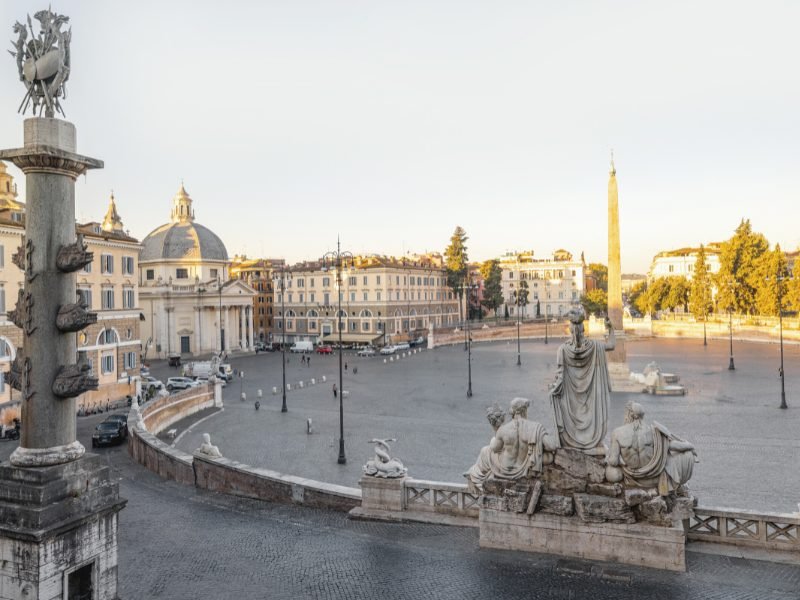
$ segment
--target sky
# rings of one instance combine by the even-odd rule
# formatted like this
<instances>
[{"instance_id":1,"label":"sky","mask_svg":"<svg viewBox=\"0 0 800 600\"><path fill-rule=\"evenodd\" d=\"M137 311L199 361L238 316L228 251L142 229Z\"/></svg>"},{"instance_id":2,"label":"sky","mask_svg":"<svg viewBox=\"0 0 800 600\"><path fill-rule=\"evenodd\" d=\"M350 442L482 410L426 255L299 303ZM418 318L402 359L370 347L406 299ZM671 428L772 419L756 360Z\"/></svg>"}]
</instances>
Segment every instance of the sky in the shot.
<instances>
[{"instance_id":1,"label":"sky","mask_svg":"<svg viewBox=\"0 0 800 600\"><path fill-rule=\"evenodd\" d=\"M112 188L126 228L139 239L169 219L170 204L182 181L192 197L197 221L217 232L232 254L308 261L335 247L338 235L349 252L403 255L408 252L443 251L457 224L467 230L470 260L486 260L510 250L532 249L541 258L562 247L590 262L607 262L607 188L610 149L614 150L619 188L622 271L644 273L658 251L727 239L743 218L787 251L800 246L800 78L798 74L800 3L769 1L638 2L357 1L64 1L52 1L52 9L72 18L72 65L64 111L78 129L78 152L105 160L105 168L78 179L76 215L80 221L102 220ZM21 147L23 116L15 112L24 94L13 58L4 52L0 64L0 148ZM46 1L1 0L0 39L13 39L12 24L46 6ZM22 192L25 178L11 167Z\"/></svg>"}]
</instances>

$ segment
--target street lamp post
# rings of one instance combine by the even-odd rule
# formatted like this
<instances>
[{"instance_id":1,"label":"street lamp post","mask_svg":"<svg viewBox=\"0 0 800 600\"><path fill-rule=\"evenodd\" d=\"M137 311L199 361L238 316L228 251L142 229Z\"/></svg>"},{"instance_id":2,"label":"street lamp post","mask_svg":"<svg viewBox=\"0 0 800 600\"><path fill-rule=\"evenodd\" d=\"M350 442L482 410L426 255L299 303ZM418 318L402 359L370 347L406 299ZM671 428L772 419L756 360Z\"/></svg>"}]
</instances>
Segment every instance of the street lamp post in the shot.
<instances>
[{"instance_id":1,"label":"street lamp post","mask_svg":"<svg viewBox=\"0 0 800 600\"><path fill-rule=\"evenodd\" d=\"M729 309L729 345L730 349L728 370L735 371L735 365L734 360L732 338L732 316L733 308L732 305Z\"/></svg>"},{"instance_id":2,"label":"street lamp post","mask_svg":"<svg viewBox=\"0 0 800 600\"><path fill-rule=\"evenodd\" d=\"M548 345L548 323L549 317L547 308L549 307L548 298L549 300L548 293L548 281L547 273L545 273L545 332L545 336L544 343Z\"/></svg>"},{"instance_id":3,"label":"street lamp post","mask_svg":"<svg viewBox=\"0 0 800 600\"><path fill-rule=\"evenodd\" d=\"M779 375L781 380L781 402L779 408L784 409L789 408L786 402L785 389L784 356L783 345L783 329L782 325L783 303L783 281L789 277L778 273L773 277L766 277L767 280L774 279L776 284L777 300L779 315L779 331L780 359Z\"/></svg>"},{"instance_id":4,"label":"street lamp post","mask_svg":"<svg viewBox=\"0 0 800 600\"><path fill-rule=\"evenodd\" d=\"M220 358L224 351L224 345L222 335L223 335L222 326L222 298L221 300L222 284L221 280L218 276L217 280L217 284L219 299L219 310L218 314L219 326L219 334L220 354Z\"/></svg>"},{"instance_id":5,"label":"street lamp post","mask_svg":"<svg viewBox=\"0 0 800 600\"><path fill-rule=\"evenodd\" d=\"M352 253L341 250L340 241L337 236L337 250L326 253L323 257L323 271L334 268L336 272L336 277L338 301L337 317L339 346L339 402L340 430L338 464L346 464L344 441L343 414L343 398L344 394L343 379L342 325L341 308L341 300L342 296L341 285L342 284L341 273L343 266L352 265L353 259Z\"/></svg>"},{"instance_id":6,"label":"street lamp post","mask_svg":"<svg viewBox=\"0 0 800 600\"><path fill-rule=\"evenodd\" d=\"M466 394L468 398L473 396L472 388L471 367L471 334L469 330L469 320L467 320L465 329L466 333L467 341L468 365L468 385ZM470 285L465 285L465 291L466 297L469 303L469 293L478 286Z\"/></svg>"},{"instance_id":7,"label":"street lamp post","mask_svg":"<svg viewBox=\"0 0 800 600\"><path fill-rule=\"evenodd\" d=\"M520 298L519 287L516 294L517 304L517 366L521 366L521 357L520 334L521 321L520 318ZM517 254L517 285L520 286L520 277L521 275L519 263L519 257Z\"/></svg>"},{"instance_id":8,"label":"street lamp post","mask_svg":"<svg viewBox=\"0 0 800 600\"><path fill-rule=\"evenodd\" d=\"M281 413L288 412L286 400L286 376L285 337L286 327L285 304L285 285L286 277L285 268L281 267L279 271L280 277L276 279L280 286L281 308L281 315L282 319L281 328L281 344L282 366L282 402Z\"/></svg>"}]
</instances>

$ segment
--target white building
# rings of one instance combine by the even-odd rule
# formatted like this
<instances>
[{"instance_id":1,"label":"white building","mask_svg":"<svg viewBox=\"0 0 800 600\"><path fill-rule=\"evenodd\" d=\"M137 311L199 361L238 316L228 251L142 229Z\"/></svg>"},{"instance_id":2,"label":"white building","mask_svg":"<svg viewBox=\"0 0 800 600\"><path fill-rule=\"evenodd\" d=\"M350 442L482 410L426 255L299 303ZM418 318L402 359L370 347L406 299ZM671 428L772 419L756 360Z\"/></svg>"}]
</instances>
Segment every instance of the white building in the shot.
<instances>
[{"instance_id":1,"label":"white building","mask_svg":"<svg viewBox=\"0 0 800 600\"><path fill-rule=\"evenodd\" d=\"M676 276L683 276L690 280L692 279L699 248L679 248L681 249L659 252L653 259L648 274L648 281L663 277ZM712 243L704 248L706 256L706 263L709 274L716 274L720 268L720 244Z\"/></svg>"},{"instance_id":2,"label":"white building","mask_svg":"<svg viewBox=\"0 0 800 600\"><path fill-rule=\"evenodd\" d=\"M509 252L499 258L502 274L503 297L510 316L516 316L516 294L520 287L520 282L524 281L528 288L527 305L521 308L523 318L531 318L539 316L559 316L567 312L573 305L578 304L586 288L585 276L587 268L583 258L574 261L571 253L564 250L556 250L550 258L536 259L533 251Z\"/></svg>"},{"instance_id":3,"label":"white building","mask_svg":"<svg viewBox=\"0 0 800 600\"><path fill-rule=\"evenodd\" d=\"M164 357L176 353L196 355L222 351L248 350L253 348L253 299L257 292L243 281L229 278L229 261L227 251L221 239L209 229L195 222L192 200L182 186L173 201L170 221L151 232L142 242L143 247L139 260L140 306L145 319L142 325L142 338L145 342L144 357Z\"/></svg>"}]
</instances>

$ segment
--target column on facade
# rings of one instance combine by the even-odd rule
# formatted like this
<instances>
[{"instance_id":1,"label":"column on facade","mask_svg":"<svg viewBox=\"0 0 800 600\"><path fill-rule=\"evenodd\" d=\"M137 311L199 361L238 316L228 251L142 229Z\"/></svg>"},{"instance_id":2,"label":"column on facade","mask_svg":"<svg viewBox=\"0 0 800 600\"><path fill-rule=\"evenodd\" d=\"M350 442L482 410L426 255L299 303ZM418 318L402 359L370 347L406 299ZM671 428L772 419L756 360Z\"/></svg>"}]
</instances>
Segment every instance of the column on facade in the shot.
<instances>
[{"instance_id":1,"label":"column on facade","mask_svg":"<svg viewBox=\"0 0 800 600\"><path fill-rule=\"evenodd\" d=\"M248 325L249 329L249 348L253 350L254 344L254 334L253 319L254 321L253 312L253 307L249 306L247 308Z\"/></svg>"},{"instance_id":2,"label":"column on facade","mask_svg":"<svg viewBox=\"0 0 800 600\"><path fill-rule=\"evenodd\" d=\"M195 320L194 337L195 341L193 354L199 354L201 351L201 343L200 336L201 326L200 322L201 316L201 310L199 307L195 307L194 311L195 313Z\"/></svg>"},{"instance_id":3,"label":"column on facade","mask_svg":"<svg viewBox=\"0 0 800 600\"><path fill-rule=\"evenodd\" d=\"M238 311L239 315L239 346L243 351L245 346L244 321L244 306L240 306Z\"/></svg>"},{"instance_id":4,"label":"column on facade","mask_svg":"<svg viewBox=\"0 0 800 600\"><path fill-rule=\"evenodd\" d=\"M225 345L225 349L227 350L231 348L231 340L232 336L230 331L229 316L229 307L225 306L224 309L225 312L224 317L224 335L226 336Z\"/></svg>"},{"instance_id":5,"label":"column on facade","mask_svg":"<svg viewBox=\"0 0 800 600\"><path fill-rule=\"evenodd\" d=\"M172 352L172 347L171 342L173 338L173 327L171 315L173 311L173 307L166 307L165 311L166 317L166 348L164 349L166 353Z\"/></svg>"}]
</instances>

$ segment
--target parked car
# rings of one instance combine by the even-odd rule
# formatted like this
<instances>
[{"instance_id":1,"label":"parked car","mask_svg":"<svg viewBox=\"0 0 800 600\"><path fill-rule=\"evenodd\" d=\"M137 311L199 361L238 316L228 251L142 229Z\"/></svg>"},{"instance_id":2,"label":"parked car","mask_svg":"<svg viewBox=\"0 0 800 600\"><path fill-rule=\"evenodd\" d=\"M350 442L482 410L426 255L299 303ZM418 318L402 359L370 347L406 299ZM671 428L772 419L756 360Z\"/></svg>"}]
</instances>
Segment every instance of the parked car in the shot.
<instances>
[{"instance_id":1,"label":"parked car","mask_svg":"<svg viewBox=\"0 0 800 600\"><path fill-rule=\"evenodd\" d=\"M127 423L128 415L124 413L110 415L104 419L103 423L121 423L124 428L124 433L127 437L128 432Z\"/></svg>"},{"instance_id":2,"label":"parked car","mask_svg":"<svg viewBox=\"0 0 800 600\"><path fill-rule=\"evenodd\" d=\"M415 339L411 341L409 345L413 348L415 347L419 347L424 346L426 341L424 337L420 336Z\"/></svg>"},{"instance_id":3,"label":"parked car","mask_svg":"<svg viewBox=\"0 0 800 600\"><path fill-rule=\"evenodd\" d=\"M200 376L195 379L195 381L199 384L207 384L211 381L210 380L208 376ZM227 386L227 382L224 378L220 377L219 376L218 380L223 388Z\"/></svg>"},{"instance_id":4,"label":"parked car","mask_svg":"<svg viewBox=\"0 0 800 600\"><path fill-rule=\"evenodd\" d=\"M383 355L389 355L394 354L397 352L397 348L395 346L391 345L387 345L380 350L380 354Z\"/></svg>"},{"instance_id":5,"label":"parked car","mask_svg":"<svg viewBox=\"0 0 800 600\"><path fill-rule=\"evenodd\" d=\"M331 354L332 352L332 347L329 345L321 345L316 348L316 352L320 354Z\"/></svg>"},{"instance_id":6,"label":"parked car","mask_svg":"<svg viewBox=\"0 0 800 600\"><path fill-rule=\"evenodd\" d=\"M154 377L150 376L142 377L142 388L147 391L152 395L161 390L164 389L164 383Z\"/></svg>"},{"instance_id":7,"label":"parked car","mask_svg":"<svg viewBox=\"0 0 800 600\"><path fill-rule=\"evenodd\" d=\"M290 352L295 353L299 353L312 352L314 348L313 347L313 342L309 341L297 341L290 347Z\"/></svg>"},{"instance_id":8,"label":"parked car","mask_svg":"<svg viewBox=\"0 0 800 600\"><path fill-rule=\"evenodd\" d=\"M124 442L125 438L125 425L117 421L105 421L100 423L96 426L92 436L92 447L96 447L104 445L111 445Z\"/></svg>"},{"instance_id":9,"label":"parked car","mask_svg":"<svg viewBox=\"0 0 800 600\"><path fill-rule=\"evenodd\" d=\"M375 355L376 353L375 349L372 347L368 346L358 351L357 355L363 357L371 357Z\"/></svg>"},{"instance_id":10,"label":"parked car","mask_svg":"<svg viewBox=\"0 0 800 600\"><path fill-rule=\"evenodd\" d=\"M254 349L256 354L260 353L258 352L263 352L268 351L268 347L265 343L260 341L256 341L254 344Z\"/></svg>"},{"instance_id":11,"label":"parked car","mask_svg":"<svg viewBox=\"0 0 800 600\"><path fill-rule=\"evenodd\" d=\"M188 389L188 388L195 387L200 384L198 382L190 378L186 377L171 377L167 379L167 384L166 386L168 391Z\"/></svg>"},{"instance_id":12,"label":"parked car","mask_svg":"<svg viewBox=\"0 0 800 600\"><path fill-rule=\"evenodd\" d=\"M394 345L395 351L405 351L410 349L410 344L406 343L402 343Z\"/></svg>"}]
</instances>

